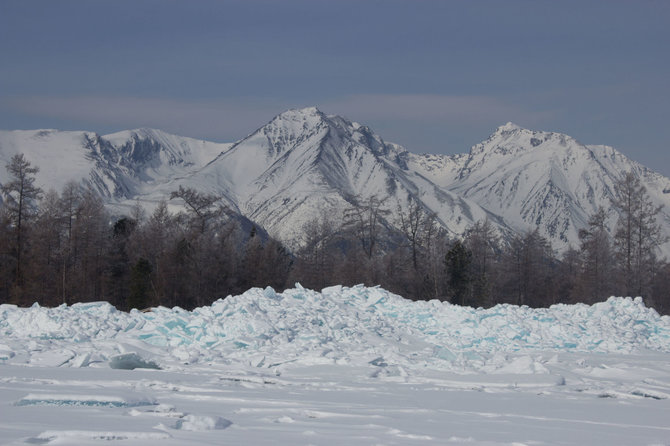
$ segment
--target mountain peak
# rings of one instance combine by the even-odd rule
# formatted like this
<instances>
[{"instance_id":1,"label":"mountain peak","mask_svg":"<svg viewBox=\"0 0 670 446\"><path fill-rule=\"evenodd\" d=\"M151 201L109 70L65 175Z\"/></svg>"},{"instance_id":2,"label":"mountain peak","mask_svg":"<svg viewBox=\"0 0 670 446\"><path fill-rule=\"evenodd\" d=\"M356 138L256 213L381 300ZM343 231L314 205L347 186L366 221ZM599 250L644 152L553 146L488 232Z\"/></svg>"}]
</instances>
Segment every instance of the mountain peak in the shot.
<instances>
[{"instance_id":1,"label":"mountain peak","mask_svg":"<svg viewBox=\"0 0 670 446\"><path fill-rule=\"evenodd\" d=\"M496 133L501 133L512 132L520 130L523 130L523 128L512 122L507 122L506 124L502 125L497 128Z\"/></svg>"},{"instance_id":2,"label":"mountain peak","mask_svg":"<svg viewBox=\"0 0 670 446\"><path fill-rule=\"evenodd\" d=\"M298 109L293 109L301 113L310 115L313 114L319 114L322 112L315 106L310 106Z\"/></svg>"},{"instance_id":3,"label":"mountain peak","mask_svg":"<svg viewBox=\"0 0 670 446\"><path fill-rule=\"evenodd\" d=\"M269 131L273 133L279 129L283 129L294 135L304 132L307 128L316 128L323 122L326 117L317 107L306 107L299 109L291 109L283 112L277 115L271 120L269 124L261 128L261 130Z\"/></svg>"},{"instance_id":4,"label":"mountain peak","mask_svg":"<svg viewBox=\"0 0 670 446\"><path fill-rule=\"evenodd\" d=\"M160 130L149 128L138 128L130 130L124 130L102 136L103 138L115 145L119 146L125 144L130 140L135 139L161 139L169 135L168 134Z\"/></svg>"},{"instance_id":5,"label":"mountain peak","mask_svg":"<svg viewBox=\"0 0 670 446\"><path fill-rule=\"evenodd\" d=\"M406 206L410 195L420 201L453 234L461 233L467 225L487 217L495 220L503 234L538 227L560 250L579 243L579 230L584 227L590 214L601 205L608 206L620 172L633 170L639 173L656 206L670 207L670 179L651 173L611 148L603 146L587 146L562 133L525 129L511 122L502 125L486 140L472 147L469 154L446 157L414 155L397 145L388 143L366 126L337 115L326 115L316 107L304 107L283 112L245 138L231 145L213 143L179 136L148 128L141 128L100 136L91 132L63 132L52 130L0 131L0 162L7 162L14 153L20 152L42 169L38 177L39 185L59 190L71 179L92 185L111 205L125 206L137 198L156 203L180 184L225 197L230 206L259 221L275 236L290 244L300 240L303 223L327 210L350 207L350 197L391 196L387 206L390 210L397 199ZM670 234L670 213L664 211L659 217L665 234ZM661 248L665 255L670 254L670 242ZM4 170L0 169L0 183L6 178Z\"/></svg>"},{"instance_id":6,"label":"mountain peak","mask_svg":"<svg viewBox=\"0 0 670 446\"><path fill-rule=\"evenodd\" d=\"M302 118L317 117L323 116L323 113L315 106L311 106L302 108L290 109L281 113L274 118L277 119L286 119L293 120Z\"/></svg>"}]
</instances>

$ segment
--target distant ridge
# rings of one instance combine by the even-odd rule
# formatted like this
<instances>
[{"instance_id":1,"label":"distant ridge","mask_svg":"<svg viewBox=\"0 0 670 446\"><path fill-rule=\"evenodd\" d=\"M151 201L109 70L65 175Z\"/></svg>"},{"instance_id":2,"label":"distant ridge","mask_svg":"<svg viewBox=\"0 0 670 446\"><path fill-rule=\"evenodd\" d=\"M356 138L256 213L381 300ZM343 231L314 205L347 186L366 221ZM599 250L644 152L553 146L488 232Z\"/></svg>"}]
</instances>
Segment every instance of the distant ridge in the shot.
<instances>
[{"instance_id":1,"label":"distant ridge","mask_svg":"<svg viewBox=\"0 0 670 446\"><path fill-rule=\"evenodd\" d=\"M111 207L121 211L137 200L151 207L181 185L220 195L231 208L261 225L272 235L294 248L302 244L302 226L326 212L336 222L343 209L373 196L384 199L384 207L393 212L414 200L436 214L439 223L453 235L459 235L474 222L488 218L502 234L538 228L559 252L579 244L578 233L599 205L607 209L611 228L618 217L610 207L614 184L626 172L633 171L639 176L654 203L664 206L657 221L670 236L670 180L629 159L612 147L584 145L568 135L524 129L510 122L499 127L485 141L472 147L469 153L455 155L415 154L396 144L386 142L368 127L339 116L327 115L315 107L285 111L245 138L232 144L221 144L173 135L155 129L135 129L102 136L91 132L63 132L55 130L0 131L0 160L5 164L14 153L22 152L34 164L42 168L37 179L42 188L60 190L68 180L74 180L92 186ZM670 243L661 247L663 255L670 256ZM6 171L0 168L0 184L7 179Z\"/></svg>"}]
</instances>

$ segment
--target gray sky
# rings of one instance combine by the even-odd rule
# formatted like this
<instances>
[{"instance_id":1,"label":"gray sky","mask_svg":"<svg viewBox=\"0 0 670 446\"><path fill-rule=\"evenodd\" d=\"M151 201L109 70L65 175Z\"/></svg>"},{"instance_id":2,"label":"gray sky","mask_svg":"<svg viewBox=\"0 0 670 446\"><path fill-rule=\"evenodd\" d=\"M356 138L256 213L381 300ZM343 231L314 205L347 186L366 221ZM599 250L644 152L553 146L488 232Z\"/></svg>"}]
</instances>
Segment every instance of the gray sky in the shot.
<instances>
[{"instance_id":1,"label":"gray sky","mask_svg":"<svg viewBox=\"0 0 670 446\"><path fill-rule=\"evenodd\" d=\"M510 121L531 129L564 132L587 144L606 144L666 175L670 175L670 151L665 130L670 122L670 1L517 1L272 0L268 1L81 0L71 1L0 0L0 129L56 128L66 130L89 130L104 133L138 127L154 127L185 136L228 142L242 138L286 109L314 105L329 114L339 114L368 125L388 141L398 142L413 152L460 153L487 137L496 127Z\"/></svg>"}]
</instances>

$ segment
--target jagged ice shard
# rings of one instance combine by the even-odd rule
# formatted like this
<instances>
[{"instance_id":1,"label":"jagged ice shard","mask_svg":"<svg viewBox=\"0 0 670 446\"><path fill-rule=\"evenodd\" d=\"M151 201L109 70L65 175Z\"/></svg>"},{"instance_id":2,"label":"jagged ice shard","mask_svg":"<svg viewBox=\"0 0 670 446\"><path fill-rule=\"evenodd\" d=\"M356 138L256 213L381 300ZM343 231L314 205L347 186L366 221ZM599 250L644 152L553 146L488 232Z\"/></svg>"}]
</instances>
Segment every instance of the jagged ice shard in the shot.
<instances>
[{"instance_id":1,"label":"jagged ice shard","mask_svg":"<svg viewBox=\"0 0 670 446\"><path fill-rule=\"evenodd\" d=\"M640 299L614 297L593 305L557 305L543 309L503 305L480 310L436 301L413 302L379 288L336 286L317 292L297 286L280 294L269 288L251 290L190 311L160 307L148 312L122 312L103 302L49 308L0 305L0 436L6 444L93 444L113 440L129 444L334 444L464 444L487 445L520 444L663 444L670 432L666 417L670 408L670 316L660 316Z\"/></svg>"}]
</instances>

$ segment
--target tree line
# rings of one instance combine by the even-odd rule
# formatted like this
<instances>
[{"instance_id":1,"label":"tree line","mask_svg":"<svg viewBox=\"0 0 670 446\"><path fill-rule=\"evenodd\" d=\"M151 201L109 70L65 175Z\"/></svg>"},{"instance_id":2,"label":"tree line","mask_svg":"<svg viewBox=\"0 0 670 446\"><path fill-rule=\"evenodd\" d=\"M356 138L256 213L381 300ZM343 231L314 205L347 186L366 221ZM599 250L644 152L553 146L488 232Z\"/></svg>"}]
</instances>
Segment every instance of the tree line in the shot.
<instances>
[{"instance_id":1,"label":"tree line","mask_svg":"<svg viewBox=\"0 0 670 446\"><path fill-rule=\"evenodd\" d=\"M191 309L257 286L282 290L298 282L314 290L333 285L376 284L410 299L440 299L463 305L490 307L503 302L538 307L558 303L597 302L613 295L641 296L661 313L670 313L670 265L658 256L658 247L666 241L655 218L661 209L652 205L645 188L634 174L628 173L617 183L612 207L620 217L613 231L608 230L606 209L595 212L579 235L580 244L557 256L546 238L536 229L502 238L487 219L474 223L462 237L446 233L434 215L415 200L391 213L387 202L377 197L350 197L351 206L342 212L326 212L302 226L304 244L292 252L258 228L245 223L216 196L180 186L148 216L138 203L127 216L112 218L97 193L71 181L60 191L43 191L34 185L37 169L19 153L6 166L11 178L2 188L0 212L0 303L55 305L104 300L123 310L161 305ZM168 202L178 202L183 211L170 213Z\"/></svg>"}]
</instances>

